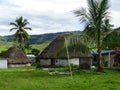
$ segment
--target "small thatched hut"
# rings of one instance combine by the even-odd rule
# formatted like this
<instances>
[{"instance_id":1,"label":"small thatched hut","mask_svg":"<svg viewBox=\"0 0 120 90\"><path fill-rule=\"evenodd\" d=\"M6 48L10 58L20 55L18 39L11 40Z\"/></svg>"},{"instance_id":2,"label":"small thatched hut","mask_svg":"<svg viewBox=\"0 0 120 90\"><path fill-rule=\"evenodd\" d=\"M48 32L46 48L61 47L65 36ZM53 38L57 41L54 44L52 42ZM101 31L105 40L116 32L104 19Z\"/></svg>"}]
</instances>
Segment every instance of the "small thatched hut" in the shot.
<instances>
[{"instance_id":1,"label":"small thatched hut","mask_svg":"<svg viewBox=\"0 0 120 90\"><path fill-rule=\"evenodd\" d=\"M85 66L86 62L89 66L92 64L92 54L91 56L90 52L89 48L88 48L80 42L79 37L75 37L74 35L67 34L69 35L61 35L57 37L50 43L48 47L45 48L43 52L39 55L40 63L41 66L67 66L68 64L68 59L67 61L68 56L66 51L68 48L69 58L70 58L69 61L71 64L74 64L82 66L84 64Z\"/></svg>"},{"instance_id":2,"label":"small thatched hut","mask_svg":"<svg viewBox=\"0 0 120 90\"><path fill-rule=\"evenodd\" d=\"M7 52L3 55L3 58L6 58L8 61L8 67L12 67L23 66L30 66L30 62L26 55L24 54L22 50L17 47L13 47L9 48Z\"/></svg>"}]
</instances>

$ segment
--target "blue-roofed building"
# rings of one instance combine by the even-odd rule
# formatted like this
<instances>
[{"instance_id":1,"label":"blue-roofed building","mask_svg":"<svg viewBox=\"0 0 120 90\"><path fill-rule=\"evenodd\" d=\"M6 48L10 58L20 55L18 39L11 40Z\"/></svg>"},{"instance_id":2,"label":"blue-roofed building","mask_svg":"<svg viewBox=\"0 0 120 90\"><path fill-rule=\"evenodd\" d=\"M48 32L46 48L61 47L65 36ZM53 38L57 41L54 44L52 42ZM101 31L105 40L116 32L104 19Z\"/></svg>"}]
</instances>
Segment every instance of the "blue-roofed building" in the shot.
<instances>
[{"instance_id":1,"label":"blue-roofed building","mask_svg":"<svg viewBox=\"0 0 120 90\"><path fill-rule=\"evenodd\" d=\"M115 54L115 50L102 50L101 53L103 57L103 61L105 66L112 67L114 64ZM97 65L97 60L98 56L97 58L98 52L96 51L92 51L93 57L94 55L93 65Z\"/></svg>"}]
</instances>

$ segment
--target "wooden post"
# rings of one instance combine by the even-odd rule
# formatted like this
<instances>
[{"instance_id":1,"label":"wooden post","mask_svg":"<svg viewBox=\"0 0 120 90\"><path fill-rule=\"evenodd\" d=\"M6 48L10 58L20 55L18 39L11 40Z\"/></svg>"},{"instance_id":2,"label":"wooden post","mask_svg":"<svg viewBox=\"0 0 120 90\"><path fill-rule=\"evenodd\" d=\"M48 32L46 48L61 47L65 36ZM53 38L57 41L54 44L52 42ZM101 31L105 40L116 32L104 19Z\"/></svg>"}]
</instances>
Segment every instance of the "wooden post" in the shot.
<instances>
[{"instance_id":1,"label":"wooden post","mask_svg":"<svg viewBox=\"0 0 120 90\"><path fill-rule=\"evenodd\" d=\"M73 79L71 66L70 63L69 55L68 48L66 40L66 38L64 36L66 50L68 60L68 64L70 71L71 79Z\"/></svg>"},{"instance_id":2,"label":"wooden post","mask_svg":"<svg viewBox=\"0 0 120 90\"><path fill-rule=\"evenodd\" d=\"M55 59L51 59L51 67L52 69L55 65Z\"/></svg>"},{"instance_id":3,"label":"wooden post","mask_svg":"<svg viewBox=\"0 0 120 90\"><path fill-rule=\"evenodd\" d=\"M109 52L108 54L108 67L110 67L110 56L111 56Z\"/></svg>"}]
</instances>

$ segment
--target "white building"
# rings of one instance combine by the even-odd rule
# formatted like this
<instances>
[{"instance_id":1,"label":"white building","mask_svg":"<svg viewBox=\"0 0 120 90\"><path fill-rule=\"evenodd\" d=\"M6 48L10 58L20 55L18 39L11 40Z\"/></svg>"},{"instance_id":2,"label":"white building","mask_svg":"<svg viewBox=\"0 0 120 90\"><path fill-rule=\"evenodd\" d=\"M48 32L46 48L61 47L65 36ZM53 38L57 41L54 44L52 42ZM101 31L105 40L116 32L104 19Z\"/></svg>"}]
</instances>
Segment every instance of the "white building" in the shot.
<instances>
[{"instance_id":1,"label":"white building","mask_svg":"<svg viewBox=\"0 0 120 90\"><path fill-rule=\"evenodd\" d=\"M0 69L6 69L8 66L7 59L0 59Z\"/></svg>"}]
</instances>

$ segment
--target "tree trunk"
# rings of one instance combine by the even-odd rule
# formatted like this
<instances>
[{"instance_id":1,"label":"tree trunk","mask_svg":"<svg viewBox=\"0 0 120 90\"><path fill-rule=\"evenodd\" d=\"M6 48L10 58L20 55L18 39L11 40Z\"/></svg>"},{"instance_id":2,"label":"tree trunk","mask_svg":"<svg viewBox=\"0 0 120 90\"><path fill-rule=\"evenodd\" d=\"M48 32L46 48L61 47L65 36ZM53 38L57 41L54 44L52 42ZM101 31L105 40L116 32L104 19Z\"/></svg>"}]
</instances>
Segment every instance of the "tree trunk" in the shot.
<instances>
[{"instance_id":1,"label":"tree trunk","mask_svg":"<svg viewBox=\"0 0 120 90\"><path fill-rule=\"evenodd\" d=\"M101 32L99 28L98 31L98 64L97 71L99 72L103 72L104 71L104 67L102 58L101 51Z\"/></svg>"},{"instance_id":2,"label":"tree trunk","mask_svg":"<svg viewBox=\"0 0 120 90\"><path fill-rule=\"evenodd\" d=\"M99 48L98 51L98 64L97 71L100 72L104 72L104 67L102 57L101 52L101 48Z\"/></svg>"}]
</instances>

